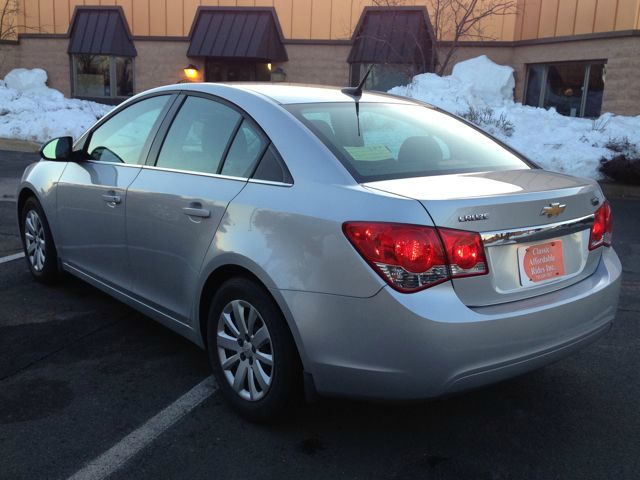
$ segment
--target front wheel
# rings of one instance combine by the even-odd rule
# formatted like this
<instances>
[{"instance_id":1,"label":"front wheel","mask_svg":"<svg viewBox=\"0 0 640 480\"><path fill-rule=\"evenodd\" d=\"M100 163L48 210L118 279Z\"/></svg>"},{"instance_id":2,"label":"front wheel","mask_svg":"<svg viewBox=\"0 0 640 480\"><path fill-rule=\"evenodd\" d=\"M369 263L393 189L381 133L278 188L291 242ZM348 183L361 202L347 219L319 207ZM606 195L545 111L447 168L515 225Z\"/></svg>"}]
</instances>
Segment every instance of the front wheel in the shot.
<instances>
[{"instance_id":1,"label":"front wheel","mask_svg":"<svg viewBox=\"0 0 640 480\"><path fill-rule=\"evenodd\" d=\"M25 256L30 270L35 279L43 283L53 283L58 277L58 261L57 252L49 226L43 210L39 203L33 196L26 200L21 212L21 234Z\"/></svg>"},{"instance_id":2,"label":"front wheel","mask_svg":"<svg viewBox=\"0 0 640 480\"><path fill-rule=\"evenodd\" d=\"M284 412L299 391L300 381L300 363L293 339L283 316L274 301L262 286L247 278L234 278L224 283L214 296L209 313L207 329L207 345L210 362L223 396L233 408L245 417L253 421L265 421L275 418Z\"/></svg>"}]
</instances>

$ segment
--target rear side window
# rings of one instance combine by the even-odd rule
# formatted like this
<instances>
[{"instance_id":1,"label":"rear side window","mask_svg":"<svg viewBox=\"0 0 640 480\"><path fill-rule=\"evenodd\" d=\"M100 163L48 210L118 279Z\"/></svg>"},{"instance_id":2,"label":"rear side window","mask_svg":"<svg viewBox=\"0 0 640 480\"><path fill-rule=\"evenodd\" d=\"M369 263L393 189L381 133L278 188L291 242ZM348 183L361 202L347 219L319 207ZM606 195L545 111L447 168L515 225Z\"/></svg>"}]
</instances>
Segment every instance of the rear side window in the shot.
<instances>
[{"instance_id":1,"label":"rear side window","mask_svg":"<svg viewBox=\"0 0 640 480\"><path fill-rule=\"evenodd\" d=\"M223 165L221 172L224 175L239 177L249 177L254 168L255 164L264 152L268 144L264 135L249 121L245 119L237 132Z\"/></svg>"},{"instance_id":2,"label":"rear side window","mask_svg":"<svg viewBox=\"0 0 640 480\"><path fill-rule=\"evenodd\" d=\"M167 134L159 154L156 165L160 167L211 174L217 173L222 159L233 134L236 130L242 118L238 112L227 106L215 101L199 97L188 97L177 114Z\"/></svg>"},{"instance_id":3,"label":"rear side window","mask_svg":"<svg viewBox=\"0 0 640 480\"><path fill-rule=\"evenodd\" d=\"M143 163L141 156L149 139L149 135L153 129L169 99L171 95L162 95L142 100L127 107L110 118L92 132L87 152L91 159L105 162L134 164Z\"/></svg>"},{"instance_id":4,"label":"rear side window","mask_svg":"<svg viewBox=\"0 0 640 480\"><path fill-rule=\"evenodd\" d=\"M289 184L293 184L293 178L282 160L280 156L271 144L264 154L252 178L259 180L261 180Z\"/></svg>"},{"instance_id":5,"label":"rear side window","mask_svg":"<svg viewBox=\"0 0 640 480\"><path fill-rule=\"evenodd\" d=\"M452 173L530 168L528 164L511 152L480 132L447 114L417 105L370 103L360 103L358 112L354 102L287 105L286 108L308 127L341 161L358 182L425 176Z\"/></svg>"}]
</instances>

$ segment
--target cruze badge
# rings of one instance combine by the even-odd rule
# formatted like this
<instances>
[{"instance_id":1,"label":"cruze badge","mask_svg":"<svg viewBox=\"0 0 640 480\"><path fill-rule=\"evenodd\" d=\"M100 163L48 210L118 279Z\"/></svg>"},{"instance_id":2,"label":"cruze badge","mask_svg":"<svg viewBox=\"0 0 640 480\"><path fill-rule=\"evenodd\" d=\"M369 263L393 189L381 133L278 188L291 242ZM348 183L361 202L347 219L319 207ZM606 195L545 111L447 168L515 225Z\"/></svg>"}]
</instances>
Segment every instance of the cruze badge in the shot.
<instances>
[{"instance_id":1,"label":"cruze badge","mask_svg":"<svg viewBox=\"0 0 640 480\"><path fill-rule=\"evenodd\" d=\"M566 205L556 202L552 203L548 206L543 207L540 214L542 216L546 215L548 217L552 217L557 216L561 213L566 209Z\"/></svg>"},{"instance_id":2,"label":"cruze badge","mask_svg":"<svg viewBox=\"0 0 640 480\"><path fill-rule=\"evenodd\" d=\"M462 215L458 217L458 221L461 222L475 221L482 220L486 220L490 217L488 213L481 213L479 214L474 214Z\"/></svg>"}]
</instances>

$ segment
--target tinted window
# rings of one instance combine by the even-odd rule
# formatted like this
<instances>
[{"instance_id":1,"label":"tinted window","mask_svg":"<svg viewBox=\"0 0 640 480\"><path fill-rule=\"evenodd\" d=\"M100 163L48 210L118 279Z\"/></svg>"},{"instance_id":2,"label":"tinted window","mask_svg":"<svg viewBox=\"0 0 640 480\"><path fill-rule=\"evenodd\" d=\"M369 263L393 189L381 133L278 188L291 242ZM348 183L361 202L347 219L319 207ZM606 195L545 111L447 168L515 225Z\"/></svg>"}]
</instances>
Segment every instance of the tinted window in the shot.
<instances>
[{"instance_id":1,"label":"tinted window","mask_svg":"<svg viewBox=\"0 0 640 480\"><path fill-rule=\"evenodd\" d=\"M244 120L234 139L224 163L221 173L225 175L241 177L249 177L257 161L264 152L267 145L266 139L251 122Z\"/></svg>"},{"instance_id":2,"label":"tinted window","mask_svg":"<svg viewBox=\"0 0 640 480\"><path fill-rule=\"evenodd\" d=\"M92 133L87 152L92 159L109 162L133 164L142 163L141 157L144 147L155 124L159 119L161 113L171 95L162 95L137 102L114 115Z\"/></svg>"},{"instance_id":3,"label":"tinted window","mask_svg":"<svg viewBox=\"0 0 640 480\"><path fill-rule=\"evenodd\" d=\"M230 107L214 101L198 97L188 97L181 108L173 122L165 139L157 161L157 166L167 168L206 173L217 173L222 158L229 142L241 119L241 115Z\"/></svg>"},{"instance_id":4,"label":"tinted window","mask_svg":"<svg viewBox=\"0 0 640 480\"><path fill-rule=\"evenodd\" d=\"M274 147L271 144L264 154L253 176L254 179L292 184L293 180L287 168L278 154Z\"/></svg>"},{"instance_id":5,"label":"tinted window","mask_svg":"<svg viewBox=\"0 0 640 480\"><path fill-rule=\"evenodd\" d=\"M421 106L393 104L360 103L358 117L353 103L293 104L286 107L327 145L359 182L385 179L414 177L439 174L480 171L530 168L525 162L487 136L449 115Z\"/></svg>"}]
</instances>

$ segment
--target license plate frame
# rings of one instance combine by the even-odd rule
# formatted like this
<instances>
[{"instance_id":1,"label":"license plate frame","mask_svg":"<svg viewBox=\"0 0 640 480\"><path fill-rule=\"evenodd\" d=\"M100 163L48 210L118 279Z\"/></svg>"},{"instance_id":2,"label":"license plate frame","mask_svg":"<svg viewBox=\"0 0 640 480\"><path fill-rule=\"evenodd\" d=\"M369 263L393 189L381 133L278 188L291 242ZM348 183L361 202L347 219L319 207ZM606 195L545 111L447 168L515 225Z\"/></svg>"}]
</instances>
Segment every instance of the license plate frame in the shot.
<instances>
[{"instance_id":1,"label":"license plate frame","mask_svg":"<svg viewBox=\"0 0 640 480\"><path fill-rule=\"evenodd\" d=\"M517 253L518 259L518 267L521 286L526 287L544 284L560 280L566 276L563 248L563 241L560 239L553 239L546 242L539 243L518 247Z\"/></svg>"}]
</instances>

